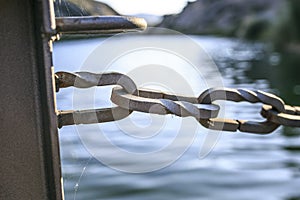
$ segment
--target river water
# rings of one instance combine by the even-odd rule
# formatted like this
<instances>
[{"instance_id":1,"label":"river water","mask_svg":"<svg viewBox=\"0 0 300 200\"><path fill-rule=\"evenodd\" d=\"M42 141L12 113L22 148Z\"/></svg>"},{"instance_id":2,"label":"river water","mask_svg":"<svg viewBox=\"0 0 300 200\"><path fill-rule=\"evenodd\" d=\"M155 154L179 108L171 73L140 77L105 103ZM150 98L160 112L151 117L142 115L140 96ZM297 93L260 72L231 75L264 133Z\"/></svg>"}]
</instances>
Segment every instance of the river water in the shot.
<instances>
[{"instance_id":1,"label":"river water","mask_svg":"<svg viewBox=\"0 0 300 200\"><path fill-rule=\"evenodd\" d=\"M112 132L105 136L117 145L128 150L144 152L155 150L169 143L178 128L176 124L181 119L173 116L167 116L167 120L176 122L166 124L164 133L158 137L159 141L154 139L132 138L116 128L112 122L101 125L86 125L62 127L59 131L61 157L65 196L67 200L74 199L131 199L150 199L259 199L273 200L286 199L294 200L300 198L300 129L281 127L269 135L257 135L238 132L237 133L223 132L217 136L216 144L210 153L199 159L199 150L208 134L198 134L193 138L193 142L180 158L173 163L161 169L146 173L127 173L110 167L92 156L96 152L91 152L82 139L82 135L92 133L95 140L96 131L99 127ZM267 45L256 43L255 44L226 38L191 36L192 40L203 48L215 62L221 75L222 83L225 87L259 89L280 95L287 102L297 104L300 98L300 81L297 77L300 68L295 66L299 63L298 57L271 52ZM81 71L83 63L106 38L97 39L64 41L54 44L54 61L55 71ZM229 103L226 110L226 116L244 119L262 120L258 113L261 104L253 105L246 103ZM67 88L57 93L57 108L63 110L73 109L75 99L74 88ZM120 167L129 165L134 166L130 159L121 158L110 152L110 148L99 145L98 150L107 154L106 159L117 160ZM144 36L137 39L141 41L157 40L161 43L171 42L176 44L181 40L175 36ZM146 114L137 114L131 119L147 125L149 119ZM199 128L198 132L205 132L206 128L202 128L195 120L190 123ZM194 79L188 70L183 69L182 73ZM86 103L84 93L79 102ZM163 156L156 159L158 163L164 160ZM197 57L196 52L190 51L189 53ZM125 71L121 68L115 68L116 71ZM99 55L99 59L107 55L103 54ZM139 58L135 60L125 62L138 62ZM137 167L147 167L137 163ZM149 126L150 133L153 127ZM82 107L88 108L89 104ZM204 78L206 72L202 72Z\"/></svg>"}]
</instances>

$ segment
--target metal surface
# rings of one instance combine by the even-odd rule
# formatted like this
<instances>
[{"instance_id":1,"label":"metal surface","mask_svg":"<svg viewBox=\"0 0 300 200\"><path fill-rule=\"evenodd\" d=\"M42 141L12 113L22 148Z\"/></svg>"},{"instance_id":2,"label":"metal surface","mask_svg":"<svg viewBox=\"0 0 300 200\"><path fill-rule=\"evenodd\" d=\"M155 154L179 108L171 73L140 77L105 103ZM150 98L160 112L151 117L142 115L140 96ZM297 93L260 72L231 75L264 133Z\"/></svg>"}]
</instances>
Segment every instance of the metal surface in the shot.
<instances>
[{"instance_id":1,"label":"metal surface","mask_svg":"<svg viewBox=\"0 0 300 200\"><path fill-rule=\"evenodd\" d=\"M288 126L296 127L300 127L300 107L285 105L285 108L286 112L284 113L279 112L276 110L271 107L273 106L263 105L262 109L261 114L270 121L274 123L283 125Z\"/></svg>"},{"instance_id":2,"label":"metal surface","mask_svg":"<svg viewBox=\"0 0 300 200\"><path fill-rule=\"evenodd\" d=\"M0 72L2 76L0 80L1 89L0 108L0 164L0 200L10 200L29 199L58 200L62 200L60 163L58 144L57 126L54 102L54 97L52 75L51 67L52 63L50 35L54 32L55 24L51 19L53 10L51 9L52 1L29 0L25 1L12 0L8 1L1 1L0 6L0 22L1 26L0 33L1 40L0 57ZM18 81L11 81L14 79Z\"/></svg>"},{"instance_id":3,"label":"metal surface","mask_svg":"<svg viewBox=\"0 0 300 200\"><path fill-rule=\"evenodd\" d=\"M222 100L238 102L243 102L241 101L252 103L264 103L272 106L277 110L281 112L285 112L284 101L278 97L272 94L258 90L256 91L252 91L247 89L243 89L221 88L210 88L205 91L198 97L198 101L201 103L211 103L216 100Z\"/></svg>"},{"instance_id":4,"label":"metal surface","mask_svg":"<svg viewBox=\"0 0 300 200\"><path fill-rule=\"evenodd\" d=\"M212 118L217 116L219 111L219 106L211 104L199 104L195 105L189 102L185 101L174 101L166 98L169 96L174 96L172 95L161 95L165 98L161 98L157 94L158 98L146 98L140 95L139 96L128 94L125 90L118 88L113 88L111 98L112 102L118 105L123 108L130 110L143 112L164 115L169 114L173 114L177 116L184 117L192 116L198 120L203 119L207 119ZM139 94L147 94L144 92L139 92ZM151 93L158 94L162 93L153 92Z\"/></svg>"},{"instance_id":5,"label":"metal surface","mask_svg":"<svg viewBox=\"0 0 300 200\"><path fill-rule=\"evenodd\" d=\"M253 91L245 89L218 88L212 88L205 91L197 98L200 103L211 103L217 100L224 100L229 101L240 102L244 101L252 103L258 103L258 102L267 104L273 106L273 108L281 112L285 112L285 109L283 100L276 96L272 94L261 91ZM201 120L200 123L204 126L211 129L218 130L231 131L235 131L240 130L238 131L244 132L264 134L273 132L280 125L269 121L265 121L261 122L244 120L226 119L210 119L208 120Z\"/></svg>"},{"instance_id":6,"label":"metal surface","mask_svg":"<svg viewBox=\"0 0 300 200\"><path fill-rule=\"evenodd\" d=\"M108 73L98 74L87 72L77 72L73 73L65 72L57 72L55 73L56 77L56 84L60 88L64 88L74 86L72 87L83 88L87 88L97 86L119 85L123 87L128 93L138 95L138 91L136 86L132 79L127 76L123 74L114 72L115 73Z\"/></svg>"},{"instance_id":7,"label":"metal surface","mask_svg":"<svg viewBox=\"0 0 300 200\"><path fill-rule=\"evenodd\" d=\"M132 111L118 107L113 108L94 109L86 110L72 111L74 110L66 111L58 111L58 127L60 128L64 126L78 124L86 124L101 123L115 121L120 120L128 116L132 113Z\"/></svg>"},{"instance_id":8,"label":"metal surface","mask_svg":"<svg viewBox=\"0 0 300 200\"><path fill-rule=\"evenodd\" d=\"M110 73L98 74L87 72L76 72L74 73L62 72L55 73L56 81L56 86L60 88L64 88L73 86L79 88L85 88L97 86L120 85L124 90L130 94L138 95L138 91L136 86L134 82L127 76L119 73ZM122 108L118 107L113 108L95 109L86 110L82 111L58 111L58 127L60 128L63 126L75 124L84 124L99 123L113 121L125 118L132 112L127 109Z\"/></svg>"},{"instance_id":9,"label":"metal surface","mask_svg":"<svg viewBox=\"0 0 300 200\"><path fill-rule=\"evenodd\" d=\"M111 97L111 101L120 107L118 108L105 108L96 110L80 111L62 111L58 117L61 126L66 125L77 124L75 118L79 119L79 123L98 123L122 119L128 116L132 111L136 111L163 115L168 114L173 114L182 117L194 116L203 126L210 129L228 131L238 131L259 134L266 134L272 132L281 125L300 127L300 107L293 107L285 105L284 101L275 95L261 91L253 91L245 89L217 88L211 88L200 94L198 98L194 97L179 96L149 89L138 89L132 79L126 75L115 73L96 74L87 72L78 72L74 73L62 72L56 72L56 85L61 88L72 86L82 88L118 84L123 88L116 87L112 89ZM220 109L218 105L212 104L215 100L221 100L238 102L261 103L268 104L263 106L261 113L267 120L261 122L257 121L252 121L237 119L223 119L217 118Z\"/></svg>"},{"instance_id":10,"label":"metal surface","mask_svg":"<svg viewBox=\"0 0 300 200\"><path fill-rule=\"evenodd\" d=\"M77 34L88 33L86 34L103 33L113 33L133 31L141 31L146 29L147 25L146 21L142 18L122 16L90 16L86 17L56 17L56 24L58 33Z\"/></svg>"}]
</instances>

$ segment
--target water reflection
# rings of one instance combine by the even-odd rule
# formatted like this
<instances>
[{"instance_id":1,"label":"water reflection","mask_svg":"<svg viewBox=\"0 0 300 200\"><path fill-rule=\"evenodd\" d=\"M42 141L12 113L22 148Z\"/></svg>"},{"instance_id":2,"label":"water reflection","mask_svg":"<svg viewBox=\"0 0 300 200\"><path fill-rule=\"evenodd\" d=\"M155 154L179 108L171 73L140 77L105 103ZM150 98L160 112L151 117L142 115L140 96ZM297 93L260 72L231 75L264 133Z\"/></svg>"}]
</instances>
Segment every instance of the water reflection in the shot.
<instances>
[{"instance_id":1,"label":"water reflection","mask_svg":"<svg viewBox=\"0 0 300 200\"><path fill-rule=\"evenodd\" d=\"M81 143L74 127L70 126L60 129L60 137L62 166L66 199L181 199L260 199L275 200L280 199L295 200L300 198L299 186L300 182L300 156L299 129L282 127L270 135L262 136L243 133L224 133L211 154L203 160L198 159L199 147L203 141L204 135L198 135L193 144L181 158L171 166L155 172L144 174L128 174L116 171L103 165L89 154ZM244 42L228 39L208 37L200 37L194 36L193 39L203 46L215 60L222 75L225 86L237 88L251 88L274 92L282 97L289 104L299 104L299 91L300 79L298 79L300 59L297 55L289 53L279 53L268 52L268 47L263 44L249 44ZM54 55L56 71L63 70L75 71L79 69L78 63L82 63L86 55L99 44L99 40L88 40L90 41L66 42L55 44ZM227 115L234 118L239 117L247 119L261 119L258 113L261 105L231 103ZM70 103L72 99L72 88L60 92L57 97L59 109L71 109Z\"/></svg>"},{"instance_id":2,"label":"water reflection","mask_svg":"<svg viewBox=\"0 0 300 200\"><path fill-rule=\"evenodd\" d=\"M295 105L300 105L300 77L299 79L300 71L300 54L296 51L273 52L269 45L258 43L250 44L252 43L243 42L242 44L238 44L232 46L225 51L222 51L226 54L218 54L213 56L225 80L230 81L226 84L232 84L241 87L258 89L270 92L276 94L284 100L286 104ZM300 136L300 129L298 128L283 127L282 134L286 136Z\"/></svg>"},{"instance_id":3,"label":"water reflection","mask_svg":"<svg viewBox=\"0 0 300 200\"><path fill-rule=\"evenodd\" d=\"M253 79L265 79L269 81L271 87L278 89L278 94L284 99L286 103L295 105L299 105L300 94L299 91L300 80L299 76L300 72L300 58L299 54L297 54L290 52L283 52L279 53L266 55L265 59L260 62L253 63L252 70L248 74L249 77Z\"/></svg>"}]
</instances>

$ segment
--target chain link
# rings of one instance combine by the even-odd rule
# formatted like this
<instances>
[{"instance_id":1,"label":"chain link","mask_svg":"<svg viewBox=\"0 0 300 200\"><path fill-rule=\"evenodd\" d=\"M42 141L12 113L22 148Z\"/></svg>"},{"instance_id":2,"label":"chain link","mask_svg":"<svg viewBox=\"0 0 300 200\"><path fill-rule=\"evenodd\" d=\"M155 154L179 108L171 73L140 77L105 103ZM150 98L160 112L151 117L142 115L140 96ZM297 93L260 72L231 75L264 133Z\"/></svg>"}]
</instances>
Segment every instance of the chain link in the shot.
<instances>
[{"instance_id":1,"label":"chain link","mask_svg":"<svg viewBox=\"0 0 300 200\"><path fill-rule=\"evenodd\" d=\"M137 87L131 78L123 74L114 72L112 73L108 73L98 74L87 72L77 72L73 73L65 72L57 72L56 74L55 72L56 78L56 85L60 88L64 88L68 87L73 86L77 88L88 88L96 86L121 85L119 86L123 87L129 94L133 94L138 95L137 92Z\"/></svg>"},{"instance_id":2,"label":"chain link","mask_svg":"<svg viewBox=\"0 0 300 200\"><path fill-rule=\"evenodd\" d=\"M122 107L114 107L112 108L91 109L89 110L79 110L75 111L71 110L67 111L58 111L58 127L61 128L64 126L78 124L86 124L101 123L119 120L123 119L129 116L132 112L131 110L120 108Z\"/></svg>"},{"instance_id":3,"label":"chain link","mask_svg":"<svg viewBox=\"0 0 300 200\"><path fill-rule=\"evenodd\" d=\"M164 115L169 114L173 114L182 117L194 116L197 120L204 119L208 119L213 117L217 117L220 109L219 106L211 104L200 104L194 105L194 98L185 98L186 101L180 101L181 98L174 95L169 94L160 92L151 91L139 90L139 96L128 94L125 90L118 88L113 88L111 98L112 102L118 105L123 108L136 111L157 114ZM150 95L153 98L149 98Z\"/></svg>"},{"instance_id":4,"label":"chain link","mask_svg":"<svg viewBox=\"0 0 300 200\"><path fill-rule=\"evenodd\" d=\"M283 125L285 126L300 127L300 107L295 106L285 105L285 112L280 112L268 105L263 105L261 112L261 115L266 118L270 121L274 123Z\"/></svg>"},{"instance_id":5,"label":"chain link","mask_svg":"<svg viewBox=\"0 0 300 200\"><path fill-rule=\"evenodd\" d=\"M192 116L205 127L210 129L228 131L238 131L259 134L271 133L281 125L296 127L300 127L300 107L286 105L282 99L272 94L258 90L254 91L246 89L214 88L209 89L200 94L198 98L176 95L148 89L138 89L132 79L124 74L116 73L108 73L98 74L87 72L78 72L74 73L64 72L58 72L55 74L57 91L61 88L69 87L86 88L96 86L118 85L122 87L115 87L112 89L111 100L118 107L75 111L58 111L58 121L59 127L75 124L82 124L99 123L120 120L130 115L134 111L158 114L162 115L169 114L173 114L182 117ZM262 106L261 114L266 120L262 122L236 119L223 119L217 118L220 107L212 102L219 100L238 102L260 103L267 104Z\"/></svg>"},{"instance_id":6,"label":"chain link","mask_svg":"<svg viewBox=\"0 0 300 200\"><path fill-rule=\"evenodd\" d=\"M56 72L55 75L56 87L56 91L59 91L60 88L65 88L73 86L79 88L87 88L97 86L120 85L127 93L132 94L138 95L138 91L136 86L134 82L127 76L123 74L117 73L112 73L96 74L88 72L78 72L74 73L62 72ZM120 108L122 107L115 107L109 108L94 109L78 111L58 111L58 127L76 124L85 124L100 123L118 120L122 119L130 115L132 112L131 110Z\"/></svg>"},{"instance_id":7,"label":"chain link","mask_svg":"<svg viewBox=\"0 0 300 200\"><path fill-rule=\"evenodd\" d=\"M236 102L240 102L259 103L257 102L264 103L270 105L276 110L281 112L285 112L284 104L283 100L276 96L272 94L261 91L253 91L246 89L217 88L212 88L205 91L197 98L200 103L211 103L217 100L223 100ZM208 120L201 120L200 123L207 128L217 130L232 131L236 131L256 133L263 134L273 132L280 125L269 121L265 121L261 122L244 120L224 119L213 118Z\"/></svg>"}]
</instances>

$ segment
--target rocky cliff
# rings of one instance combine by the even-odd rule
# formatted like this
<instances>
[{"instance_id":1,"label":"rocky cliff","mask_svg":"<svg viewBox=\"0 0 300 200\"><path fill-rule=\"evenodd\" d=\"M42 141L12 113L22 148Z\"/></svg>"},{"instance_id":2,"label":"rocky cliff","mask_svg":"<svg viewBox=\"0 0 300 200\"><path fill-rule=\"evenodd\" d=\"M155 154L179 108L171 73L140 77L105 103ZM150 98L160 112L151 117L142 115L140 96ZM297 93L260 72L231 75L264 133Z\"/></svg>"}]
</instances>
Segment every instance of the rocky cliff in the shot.
<instances>
[{"instance_id":1,"label":"rocky cliff","mask_svg":"<svg viewBox=\"0 0 300 200\"><path fill-rule=\"evenodd\" d=\"M270 26L275 25L284 5L284 0L199 0L197 1L188 3L187 5L180 14L165 16L163 22L158 26L177 30L189 34L218 34L228 36L235 36L249 38L257 38L267 34Z\"/></svg>"}]
</instances>

